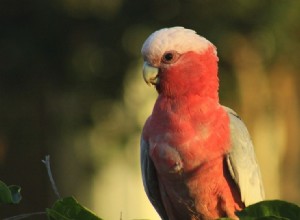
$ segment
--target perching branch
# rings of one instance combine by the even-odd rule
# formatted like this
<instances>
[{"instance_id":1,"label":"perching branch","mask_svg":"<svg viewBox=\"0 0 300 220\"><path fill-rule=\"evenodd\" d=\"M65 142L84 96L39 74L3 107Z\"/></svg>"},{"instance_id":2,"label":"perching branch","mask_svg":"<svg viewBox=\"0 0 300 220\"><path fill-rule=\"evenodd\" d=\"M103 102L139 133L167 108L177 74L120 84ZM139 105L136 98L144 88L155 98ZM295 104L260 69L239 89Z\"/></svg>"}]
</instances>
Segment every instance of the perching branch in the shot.
<instances>
[{"instance_id":1,"label":"perching branch","mask_svg":"<svg viewBox=\"0 0 300 220\"><path fill-rule=\"evenodd\" d=\"M47 213L45 212L34 212L36 213L31 213L23 214L16 216L11 217L3 219L4 220L19 220L33 216L40 215L44 215Z\"/></svg>"}]
</instances>

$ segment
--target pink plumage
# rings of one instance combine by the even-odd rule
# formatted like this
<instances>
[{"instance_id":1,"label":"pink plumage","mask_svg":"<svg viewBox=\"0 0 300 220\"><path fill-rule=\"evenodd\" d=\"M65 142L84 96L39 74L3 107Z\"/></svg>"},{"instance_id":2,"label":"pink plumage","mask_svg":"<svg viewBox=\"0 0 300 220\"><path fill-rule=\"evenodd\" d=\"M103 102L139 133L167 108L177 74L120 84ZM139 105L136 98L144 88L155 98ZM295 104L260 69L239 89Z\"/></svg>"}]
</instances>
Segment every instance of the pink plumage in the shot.
<instances>
[{"instance_id":1,"label":"pink plumage","mask_svg":"<svg viewBox=\"0 0 300 220\"><path fill-rule=\"evenodd\" d=\"M160 215L165 220L208 220L226 216L237 219L235 212L252 203L262 200L264 195L260 173L256 162L252 144L246 128L233 111L219 104L218 91L219 84L217 75L218 69L218 59L215 46L211 43L191 30L177 27L155 31L145 42L142 49L142 54L145 60L143 76L146 82L155 85L159 95L151 115L147 120L144 127L141 140L141 160L143 179L146 192L150 200Z\"/></svg>"}]
</instances>

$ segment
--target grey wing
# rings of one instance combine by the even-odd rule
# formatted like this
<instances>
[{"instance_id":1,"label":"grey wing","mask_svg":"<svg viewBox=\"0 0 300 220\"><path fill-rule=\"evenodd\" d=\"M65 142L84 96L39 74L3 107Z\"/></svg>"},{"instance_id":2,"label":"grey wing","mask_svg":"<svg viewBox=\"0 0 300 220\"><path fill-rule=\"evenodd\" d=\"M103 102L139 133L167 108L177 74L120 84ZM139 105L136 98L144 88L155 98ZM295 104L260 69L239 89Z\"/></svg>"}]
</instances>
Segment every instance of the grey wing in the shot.
<instances>
[{"instance_id":1,"label":"grey wing","mask_svg":"<svg viewBox=\"0 0 300 220\"><path fill-rule=\"evenodd\" d=\"M142 175L143 183L146 193L150 201L155 208L158 213L163 220L168 220L168 217L161 198L161 194L159 189L159 185L158 181L155 167L149 155L149 146L147 142L142 138L141 137L141 142L140 144L141 148L140 150Z\"/></svg>"},{"instance_id":2,"label":"grey wing","mask_svg":"<svg viewBox=\"0 0 300 220\"><path fill-rule=\"evenodd\" d=\"M224 107L228 114L230 119L231 145L231 149L227 156L227 163L231 174L234 180L239 187L241 195L242 200L246 206L250 205L263 200L265 196L263 186L260 170L256 160L256 158L251 139L247 129L245 125L236 113L232 110L230 108Z\"/></svg>"}]
</instances>

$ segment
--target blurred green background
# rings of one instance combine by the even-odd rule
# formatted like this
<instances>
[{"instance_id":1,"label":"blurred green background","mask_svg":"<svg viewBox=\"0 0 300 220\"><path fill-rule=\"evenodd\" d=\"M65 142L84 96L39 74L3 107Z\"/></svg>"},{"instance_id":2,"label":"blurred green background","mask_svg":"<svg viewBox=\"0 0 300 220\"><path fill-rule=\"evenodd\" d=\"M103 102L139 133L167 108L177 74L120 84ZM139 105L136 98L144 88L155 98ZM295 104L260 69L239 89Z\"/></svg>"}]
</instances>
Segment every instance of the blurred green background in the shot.
<instances>
[{"instance_id":1,"label":"blurred green background","mask_svg":"<svg viewBox=\"0 0 300 220\"><path fill-rule=\"evenodd\" d=\"M44 210L55 201L45 168L41 161L47 153L51 155L52 169L60 192L63 196L74 195L84 205L95 211L99 216L108 220L117 219L159 219L147 200L141 183L139 163L139 137L144 122L151 111L156 95L155 90L146 86L141 75L142 62L140 54L142 43L150 33L163 27L182 26L193 29L216 45L220 59L220 98L222 103L235 109L245 121L253 138L264 181L268 199L279 198L300 204L300 117L299 88L300 26L300 1L280 0L229 0L225 1L211 0L77 0L0 0L0 179L9 184L22 185L23 200L19 206L0 206L0 219L18 214Z\"/></svg>"}]
</instances>

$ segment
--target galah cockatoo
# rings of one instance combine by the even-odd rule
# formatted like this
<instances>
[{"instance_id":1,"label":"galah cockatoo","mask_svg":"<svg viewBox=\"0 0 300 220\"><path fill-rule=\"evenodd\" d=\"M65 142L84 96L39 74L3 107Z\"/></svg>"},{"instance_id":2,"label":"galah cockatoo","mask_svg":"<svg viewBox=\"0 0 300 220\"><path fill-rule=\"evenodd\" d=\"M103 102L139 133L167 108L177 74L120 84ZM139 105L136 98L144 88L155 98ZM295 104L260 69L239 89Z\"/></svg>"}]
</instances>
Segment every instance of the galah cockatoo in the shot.
<instances>
[{"instance_id":1,"label":"galah cockatoo","mask_svg":"<svg viewBox=\"0 0 300 220\"><path fill-rule=\"evenodd\" d=\"M181 27L173 27L159 30L151 34L144 43L141 51L144 60L143 75L145 83L155 85L158 96L152 113L144 125L141 140L141 165L144 188L149 199L163 220L209 220L227 216L234 219L238 219L235 212L264 199L264 193L261 176L250 137L246 127L237 114L232 110L219 104L218 89L219 85L217 73L218 69L218 59L215 46L203 37L197 35L195 31Z\"/></svg>"}]
</instances>

